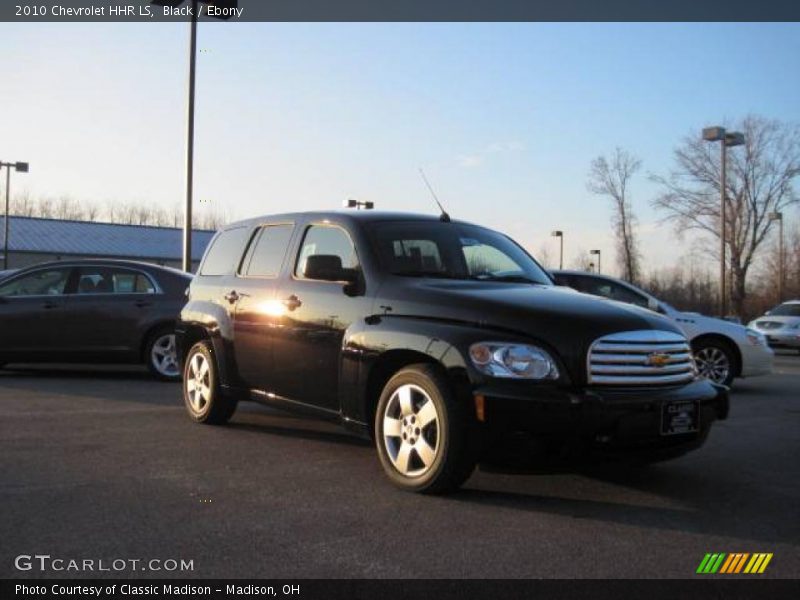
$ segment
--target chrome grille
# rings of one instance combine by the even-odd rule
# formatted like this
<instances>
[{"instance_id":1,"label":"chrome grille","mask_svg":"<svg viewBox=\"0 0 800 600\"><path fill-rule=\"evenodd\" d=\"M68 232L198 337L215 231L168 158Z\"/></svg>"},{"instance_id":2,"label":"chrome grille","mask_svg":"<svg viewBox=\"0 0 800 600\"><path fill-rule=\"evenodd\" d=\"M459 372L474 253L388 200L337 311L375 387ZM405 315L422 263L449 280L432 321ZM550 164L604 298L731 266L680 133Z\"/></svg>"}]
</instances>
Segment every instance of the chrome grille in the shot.
<instances>
[{"instance_id":1,"label":"chrome grille","mask_svg":"<svg viewBox=\"0 0 800 600\"><path fill-rule=\"evenodd\" d=\"M588 383L596 385L639 386L653 386L685 383L695 378L695 368L688 341L681 335L667 331L655 330L641 330L611 334L597 339L590 348L587 360L587 375Z\"/></svg>"}]
</instances>

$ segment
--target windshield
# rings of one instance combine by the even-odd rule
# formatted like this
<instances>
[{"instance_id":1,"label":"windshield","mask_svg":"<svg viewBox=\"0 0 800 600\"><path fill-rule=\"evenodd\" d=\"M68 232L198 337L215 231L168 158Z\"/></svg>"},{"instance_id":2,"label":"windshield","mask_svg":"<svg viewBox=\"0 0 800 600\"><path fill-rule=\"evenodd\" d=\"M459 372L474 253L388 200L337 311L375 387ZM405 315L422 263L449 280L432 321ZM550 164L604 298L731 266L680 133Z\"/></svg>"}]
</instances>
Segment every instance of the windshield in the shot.
<instances>
[{"instance_id":1,"label":"windshield","mask_svg":"<svg viewBox=\"0 0 800 600\"><path fill-rule=\"evenodd\" d=\"M496 232L476 226L436 221L398 221L378 223L371 230L371 234L384 268L396 275L414 277L429 277L530 283L552 285L549 275L519 246L509 238Z\"/></svg>"},{"instance_id":2,"label":"windshield","mask_svg":"<svg viewBox=\"0 0 800 600\"><path fill-rule=\"evenodd\" d=\"M783 316L800 317L800 303L786 303L779 306L770 311L769 316Z\"/></svg>"}]
</instances>

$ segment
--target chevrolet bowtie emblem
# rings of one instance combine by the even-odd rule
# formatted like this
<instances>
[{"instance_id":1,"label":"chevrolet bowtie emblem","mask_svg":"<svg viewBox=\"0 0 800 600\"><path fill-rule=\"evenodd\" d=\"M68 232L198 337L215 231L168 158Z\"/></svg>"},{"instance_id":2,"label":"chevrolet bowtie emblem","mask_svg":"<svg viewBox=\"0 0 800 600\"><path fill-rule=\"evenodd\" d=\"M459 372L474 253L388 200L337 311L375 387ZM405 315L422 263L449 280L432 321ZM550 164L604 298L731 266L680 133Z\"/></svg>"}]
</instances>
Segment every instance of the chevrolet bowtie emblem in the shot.
<instances>
[{"instance_id":1,"label":"chevrolet bowtie emblem","mask_svg":"<svg viewBox=\"0 0 800 600\"><path fill-rule=\"evenodd\" d=\"M658 367L663 367L668 364L670 357L668 354L660 353L651 353L647 358L646 364L649 366Z\"/></svg>"}]
</instances>

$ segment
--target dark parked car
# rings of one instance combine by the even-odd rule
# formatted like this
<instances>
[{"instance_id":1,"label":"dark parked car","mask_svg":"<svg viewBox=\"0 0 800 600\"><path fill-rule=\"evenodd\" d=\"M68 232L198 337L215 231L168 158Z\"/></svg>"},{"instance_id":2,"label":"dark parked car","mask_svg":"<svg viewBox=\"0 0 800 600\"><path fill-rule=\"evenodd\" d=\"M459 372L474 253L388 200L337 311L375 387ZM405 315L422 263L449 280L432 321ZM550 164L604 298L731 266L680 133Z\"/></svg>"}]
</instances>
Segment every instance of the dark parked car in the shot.
<instances>
[{"instance_id":1,"label":"dark parked car","mask_svg":"<svg viewBox=\"0 0 800 600\"><path fill-rule=\"evenodd\" d=\"M192 277L177 270L134 261L84 259L46 263L18 270L0 281L0 367L8 363L35 362L77 363L82 362L123 363L146 363L153 375L166 380L178 380L181 374L176 355L174 328L176 319L186 299L185 292Z\"/></svg>"},{"instance_id":2,"label":"dark parked car","mask_svg":"<svg viewBox=\"0 0 800 600\"><path fill-rule=\"evenodd\" d=\"M184 361L183 401L191 418L201 423L222 424L232 417L239 400L250 399L332 420L374 440L385 472L398 486L416 491L443 492L458 487L494 448L520 436L537 440L544 449L602 450L646 460L666 458L701 446L714 420L727 416L727 390L697 376L685 336L659 314L609 302L553 285L551 278L519 245L500 233L447 218L365 212L291 214L253 219L230 225L216 235L207 250L177 327L179 353Z\"/></svg>"},{"instance_id":3,"label":"dark parked car","mask_svg":"<svg viewBox=\"0 0 800 600\"><path fill-rule=\"evenodd\" d=\"M14 273L18 271L18 269L8 269L6 270L0 270L0 281L9 277Z\"/></svg>"}]
</instances>

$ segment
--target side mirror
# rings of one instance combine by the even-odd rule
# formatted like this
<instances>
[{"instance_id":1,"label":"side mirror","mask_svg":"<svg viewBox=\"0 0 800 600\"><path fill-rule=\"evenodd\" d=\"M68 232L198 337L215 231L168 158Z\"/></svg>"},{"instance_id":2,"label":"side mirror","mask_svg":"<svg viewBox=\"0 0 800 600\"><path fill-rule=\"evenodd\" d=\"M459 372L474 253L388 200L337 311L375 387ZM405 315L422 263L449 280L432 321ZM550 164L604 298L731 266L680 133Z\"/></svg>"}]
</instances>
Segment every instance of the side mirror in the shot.
<instances>
[{"instance_id":1,"label":"side mirror","mask_svg":"<svg viewBox=\"0 0 800 600\"><path fill-rule=\"evenodd\" d=\"M340 257L336 255L310 255L306 260L303 272L304 277L309 279L334 282L353 283L357 280L357 274L355 270L343 268Z\"/></svg>"},{"instance_id":2,"label":"side mirror","mask_svg":"<svg viewBox=\"0 0 800 600\"><path fill-rule=\"evenodd\" d=\"M656 312L664 312L659 309L661 309L660 304L655 298L648 298L648 308L653 311Z\"/></svg>"}]
</instances>

